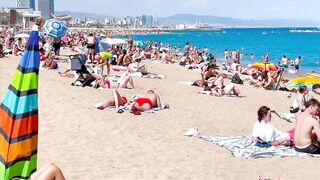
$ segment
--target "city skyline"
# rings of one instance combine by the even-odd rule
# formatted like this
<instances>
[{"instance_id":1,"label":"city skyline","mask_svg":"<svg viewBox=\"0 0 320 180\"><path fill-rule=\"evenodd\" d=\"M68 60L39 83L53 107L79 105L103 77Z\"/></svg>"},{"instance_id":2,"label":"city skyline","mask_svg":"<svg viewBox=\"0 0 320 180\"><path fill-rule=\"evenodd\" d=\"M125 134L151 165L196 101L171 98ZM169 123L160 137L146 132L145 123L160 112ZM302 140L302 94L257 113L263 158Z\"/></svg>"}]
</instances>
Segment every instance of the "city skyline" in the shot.
<instances>
[{"instance_id":1,"label":"city skyline","mask_svg":"<svg viewBox=\"0 0 320 180\"><path fill-rule=\"evenodd\" d=\"M254 19L258 20L265 19L297 19L304 20L319 21L320 17L320 4L319 0L310 0L306 1L302 0L239 0L216 0L212 1L208 0L179 0L175 1L163 0L162 1L156 0L138 0L134 1L124 0L110 0L106 2L95 0L91 0L89 4L88 1L82 0L77 0L77 6L75 7L73 1L55 0L55 11L68 11L75 12L94 13L109 16L119 17L130 16L135 16L143 14L161 17L166 17L177 14L186 13L202 15L209 15L221 17L230 17L244 19ZM3 6L15 7L16 2L11 0L1 0L4 1ZM164 9L164 4L166 5Z\"/></svg>"}]
</instances>

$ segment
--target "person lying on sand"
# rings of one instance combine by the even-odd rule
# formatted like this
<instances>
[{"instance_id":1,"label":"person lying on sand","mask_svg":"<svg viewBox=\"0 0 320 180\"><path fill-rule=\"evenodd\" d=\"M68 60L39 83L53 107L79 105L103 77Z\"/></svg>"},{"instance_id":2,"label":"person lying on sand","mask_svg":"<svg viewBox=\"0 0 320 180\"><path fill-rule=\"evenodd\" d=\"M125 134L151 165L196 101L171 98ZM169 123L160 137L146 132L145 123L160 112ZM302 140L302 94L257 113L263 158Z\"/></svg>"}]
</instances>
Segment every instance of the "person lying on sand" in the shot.
<instances>
[{"instance_id":1,"label":"person lying on sand","mask_svg":"<svg viewBox=\"0 0 320 180\"><path fill-rule=\"evenodd\" d=\"M125 96L121 96L117 90L112 90L113 95L112 98L111 98L105 103L97 107L97 109L102 110L108 107L115 107L117 111L118 110L119 110L120 105L121 106L125 106L126 105L128 101L126 97Z\"/></svg>"},{"instance_id":2,"label":"person lying on sand","mask_svg":"<svg viewBox=\"0 0 320 180\"><path fill-rule=\"evenodd\" d=\"M96 79L96 84L93 86L96 88L102 87L103 88L112 89L125 88L129 88L128 84L129 85L130 83L131 88L135 89L134 82L133 84L133 79L130 73L126 72L124 73L123 73L116 83L108 79L100 78Z\"/></svg>"},{"instance_id":3,"label":"person lying on sand","mask_svg":"<svg viewBox=\"0 0 320 180\"><path fill-rule=\"evenodd\" d=\"M273 146L278 146L283 144L288 145L290 145L290 141L291 139L289 133L286 133L278 130L272 125L271 124L271 117L272 119L270 107L263 106L261 107L260 107L257 113L258 117L258 121L256 122L255 123L252 132L252 140L257 142L264 143L268 143L272 145Z\"/></svg>"},{"instance_id":4,"label":"person lying on sand","mask_svg":"<svg viewBox=\"0 0 320 180\"><path fill-rule=\"evenodd\" d=\"M134 114L138 114L141 112L147 111L152 109L153 108L169 108L167 107L162 107L161 105L160 96L153 91L154 90L150 90L143 94L137 99L135 101L132 105L130 109Z\"/></svg>"}]
</instances>

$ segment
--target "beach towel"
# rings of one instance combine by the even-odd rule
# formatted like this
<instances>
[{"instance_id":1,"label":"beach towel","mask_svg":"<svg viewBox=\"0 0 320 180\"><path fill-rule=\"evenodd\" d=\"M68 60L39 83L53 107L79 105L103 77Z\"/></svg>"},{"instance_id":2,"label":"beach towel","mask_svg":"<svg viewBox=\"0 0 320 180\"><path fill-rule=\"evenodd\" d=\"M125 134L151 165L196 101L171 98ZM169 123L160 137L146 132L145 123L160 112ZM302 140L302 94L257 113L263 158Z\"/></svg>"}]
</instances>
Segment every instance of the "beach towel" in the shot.
<instances>
[{"instance_id":1,"label":"beach towel","mask_svg":"<svg viewBox=\"0 0 320 180\"><path fill-rule=\"evenodd\" d=\"M193 82L191 81L179 81L180 84L189 85L187 86L192 86L193 84Z\"/></svg>"},{"instance_id":2,"label":"beach towel","mask_svg":"<svg viewBox=\"0 0 320 180\"><path fill-rule=\"evenodd\" d=\"M212 92L210 91L201 91L199 92L198 93L198 94L205 95L212 95Z\"/></svg>"},{"instance_id":3,"label":"beach towel","mask_svg":"<svg viewBox=\"0 0 320 180\"><path fill-rule=\"evenodd\" d=\"M296 115L291 113L287 113L275 112L276 111L272 112L279 117L279 118L284 120L290 123L295 123L296 121Z\"/></svg>"},{"instance_id":4,"label":"beach towel","mask_svg":"<svg viewBox=\"0 0 320 180\"><path fill-rule=\"evenodd\" d=\"M300 153L294 150L294 148L286 146L280 146L276 147L272 146L259 146L248 137L244 136L215 136L201 135L197 128L192 128L185 133L185 136L193 137L197 137L202 140L207 141L224 148L229 151L230 151L233 156L238 157L249 159L268 158L273 158L296 157L312 157L320 159L320 155L313 155L304 153Z\"/></svg>"}]
</instances>

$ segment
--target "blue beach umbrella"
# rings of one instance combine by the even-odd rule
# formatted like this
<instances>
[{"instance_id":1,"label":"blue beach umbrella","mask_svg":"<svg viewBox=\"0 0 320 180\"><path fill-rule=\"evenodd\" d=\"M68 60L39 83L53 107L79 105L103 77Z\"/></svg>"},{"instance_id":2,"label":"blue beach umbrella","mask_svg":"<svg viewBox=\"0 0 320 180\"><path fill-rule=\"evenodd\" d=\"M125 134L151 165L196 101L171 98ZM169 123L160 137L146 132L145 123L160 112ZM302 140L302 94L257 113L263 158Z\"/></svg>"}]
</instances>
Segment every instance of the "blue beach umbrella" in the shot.
<instances>
[{"instance_id":1,"label":"blue beach umbrella","mask_svg":"<svg viewBox=\"0 0 320 180\"><path fill-rule=\"evenodd\" d=\"M3 100L0 106L0 180L9 180L17 178L20 179L27 179L36 171L37 163L38 128L38 77L40 61L39 46L39 37L37 27L34 27L28 42L28 46L14 75L13 79Z\"/></svg>"},{"instance_id":2,"label":"blue beach umbrella","mask_svg":"<svg viewBox=\"0 0 320 180\"><path fill-rule=\"evenodd\" d=\"M50 19L45 22L44 28L47 34L50 36L54 38L58 38L62 37L66 34L67 28L65 24L61 21L57 19Z\"/></svg>"}]
</instances>

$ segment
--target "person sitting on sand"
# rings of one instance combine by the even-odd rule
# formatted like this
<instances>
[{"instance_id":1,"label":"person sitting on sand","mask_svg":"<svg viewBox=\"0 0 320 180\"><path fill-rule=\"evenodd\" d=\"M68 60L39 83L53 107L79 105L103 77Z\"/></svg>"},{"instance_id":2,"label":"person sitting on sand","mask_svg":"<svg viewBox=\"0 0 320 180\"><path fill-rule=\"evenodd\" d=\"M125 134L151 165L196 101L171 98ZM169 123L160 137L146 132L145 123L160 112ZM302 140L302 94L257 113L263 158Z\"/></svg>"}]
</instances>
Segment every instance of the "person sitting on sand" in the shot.
<instances>
[{"instance_id":1,"label":"person sitting on sand","mask_svg":"<svg viewBox=\"0 0 320 180\"><path fill-rule=\"evenodd\" d=\"M161 97L152 90L150 90L143 94L137 99L135 101L132 105L130 109L135 114L141 112L147 111L153 109L151 108L159 107L157 108L162 108L160 98Z\"/></svg>"},{"instance_id":2,"label":"person sitting on sand","mask_svg":"<svg viewBox=\"0 0 320 180\"><path fill-rule=\"evenodd\" d=\"M5 56L3 46L4 45L0 44L0 58L4 58Z\"/></svg>"},{"instance_id":3,"label":"person sitting on sand","mask_svg":"<svg viewBox=\"0 0 320 180\"><path fill-rule=\"evenodd\" d=\"M319 101L315 99L310 99L306 104L306 108L304 112L300 113L297 117L294 135L295 150L299 152L314 154L320 154L320 122L319 115L320 107L320 103Z\"/></svg>"},{"instance_id":4,"label":"person sitting on sand","mask_svg":"<svg viewBox=\"0 0 320 180\"><path fill-rule=\"evenodd\" d=\"M148 77L153 78L163 79L165 77L162 77L159 75L155 73L151 72L146 69L145 64L142 63L140 58L139 58L135 60L137 61L136 62L129 64L128 69L129 72L132 73L140 72L143 75Z\"/></svg>"},{"instance_id":5,"label":"person sitting on sand","mask_svg":"<svg viewBox=\"0 0 320 180\"><path fill-rule=\"evenodd\" d=\"M278 130L272 125L271 124L271 117L272 119L270 107L265 106L263 106L259 108L257 113L258 117L258 121L256 122L255 123L252 132L252 140L258 142L271 144L273 146L278 146L283 144L286 145L290 145L290 137L289 133L282 132Z\"/></svg>"},{"instance_id":6,"label":"person sitting on sand","mask_svg":"<svg viewBox=\"0 0 320 180\"><path fill-rule=\"evenodd\" d=\"M102 110L108 107L115 107L118 111L120 106L124 106L126 105L128 101L126 97L125 96L121 96L117 90L112 90L113 96L112 98L105 103L97 107L97 109Z\"/></svg>"},{"instance_id":7,"label":"person sitting on sand","mask_svg":"<svg viewBox=\"0 0 320 180\"><path fill-rule=\"evenodd\" d=\"M312 86L312 89L315 94L320 95L320 84L316 84Z\"/></svg>"},{"instance_id":8,"label":"person sitting on sand","mask_svg":"<svg viewBox=\"0 0 320 180\"><path fill-rule=\"evenodd\" d=\"M201 72L201 76L202 74L205 81L210 81L208 80L213 79L217 77L218 75L219 74L215 71L214 71L212 66L208 65L207 65L203 67L204 71Z\"/></svg>"},{"instance_id":9,"label":"person sitting on sand","mask_svg":"<svg viewBox=\"0 0 320 180\"><path fill-rule=\"evenodd\" d=\"M53 53L52 51L48 53L46 57L46 59L43 65L44 68L51 69L56 69L58 68L58 64L57 63L54 59L54 51Z\"/></svg>"},{"instance_id":10,"label":"person sitting on sand","mask_svg":"<svg viewBox=\"0 0 320 180\"><path fill-rule=\"evenodd\" d=\"M30 180L65 180L65 178L60 168L54 164L52 163L48 163L48 164L44 166L40 169L35 172L30 178Z\"/></svg>"},{"instance_id":11,"label":"person sitting on sand","mask_svg":"<svg viewBox=\"0 0 320 180\"><path fill-rule=\"evenodd\" d=\"M275 84L276 84L274 78L273 79L273 74L272 72L268 72L267 74L267 78L265 80L264 85L263 83L262 87L267 90L271 90L273 89Z\"/></svg>"},{"instance_id":12,"label":"person sitting on sand","mask_svg":"<svg viewBox=\"0 0 320 180\"><path fill-rule=\"evenodd\" d=\"M129 85L130 83L131 88L135 89L135 88L131 74L127 72L123 73L116 83L110 80L109 79L105 80L102 78L97 78L96 81L96 85L93 87L97 88L99 87L111 89L125 88L129 88L128 84Z\"/></svg>"},{"instance_id":13,"label":"person sitting on sand","mask_svg":"<svg viewBox=\"0 0 320 180\"><path fill-rule=\"evenodd\" d=\"M219 75L217 79L214 83L211 90L212 94L218 97L220 97L224 95L235 95L239 97L241 96L240 91L240 90L237 84L233 83L231 83L226 86L224 86L224 78L225 80L228 76L227 74L223 73Z\"/></svg>"},{"instance_id":14,"label":"person sitting on sand","mask_svg":"<svg viewBox=\"0 0 320 180\"><path fill-rule=\"evenodd\" d=\"M17 42L15 44L15 55L17 56L21 56L23 54L24 50L24 45L22 41L22 38L18 38Z\"/></svg>"},{"instance_id":15,"label":"person sitting on sand","mask_svg":"<svg viewBox=\"0 0 320 180\"><path fill-rule=\"evenodd\" d=\"M302 86L300 87L299 87L297 96L294 100L292 108L293 109L289 111L292 113L295 113L299 111L304 111L306 108L305 103L306 105L306 102L313 98L311 94L309 92L306 86Z\"/></svg>"}]
</instances>

